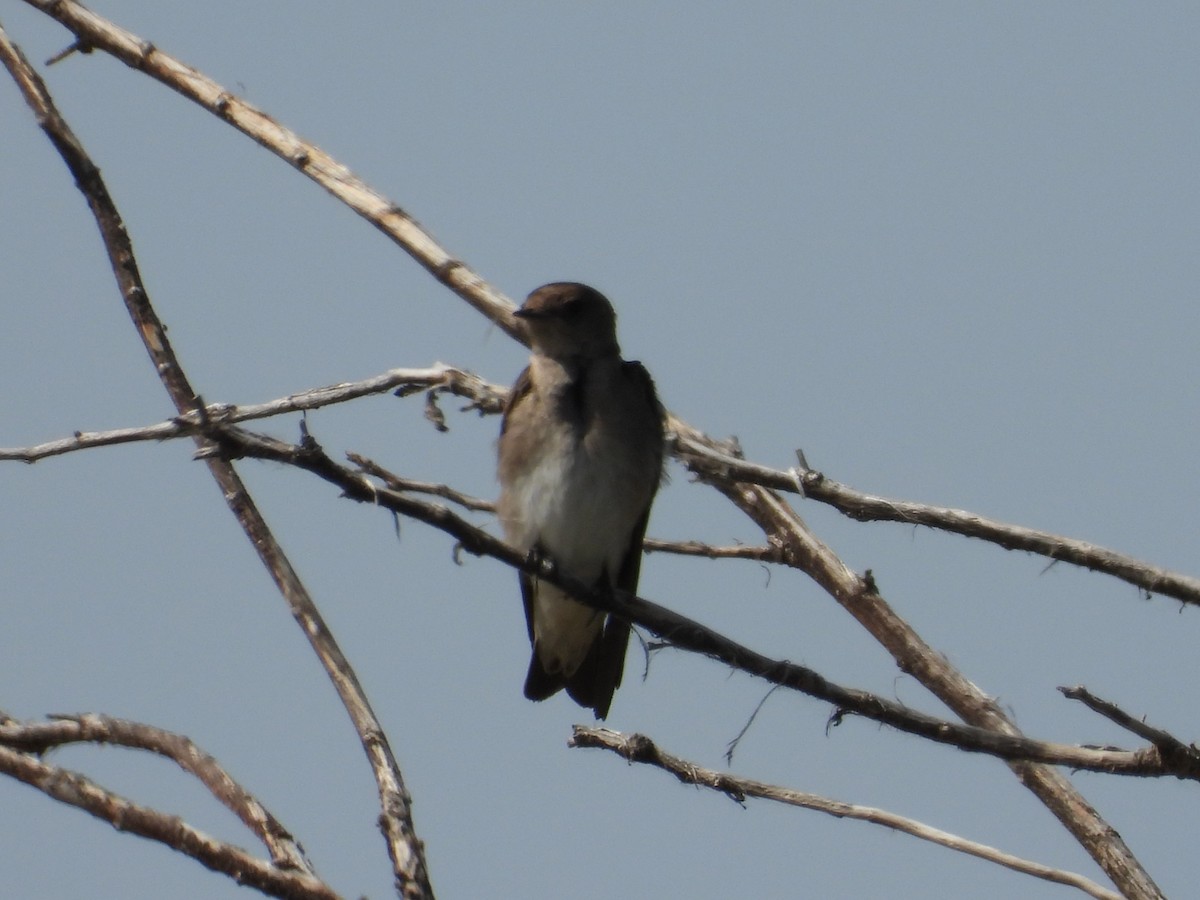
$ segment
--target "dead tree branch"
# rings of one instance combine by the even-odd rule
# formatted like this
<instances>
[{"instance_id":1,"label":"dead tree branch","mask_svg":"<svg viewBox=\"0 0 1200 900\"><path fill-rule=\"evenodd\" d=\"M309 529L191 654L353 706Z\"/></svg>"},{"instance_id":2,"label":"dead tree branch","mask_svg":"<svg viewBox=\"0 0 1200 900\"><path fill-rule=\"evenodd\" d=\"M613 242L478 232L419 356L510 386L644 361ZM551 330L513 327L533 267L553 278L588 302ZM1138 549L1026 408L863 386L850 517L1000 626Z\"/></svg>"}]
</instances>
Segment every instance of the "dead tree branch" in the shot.
<instances>
[{"instance_id":1,"label":"dead tree branch","mask_svg":"<svg viewBox=\"0 0 1200 900\"><path fill-rule=\"evenodd\" d=\"M1147 592L1171 597L1189 604L1200 604L1200 579L1165 569L1094 544L1034 529L993 520L968 511L876 496L855 490L807 467L799 453L800 466L791 470L776 469L736 457L707 436L685 429L678 434L675 449L677 458L696 475L713 482L753 484L773 490L797 494L827 504L857 521L886 521L920 525L993 543L1010 550L1022 550L1107 574L1137 586Z\"/></svg>"},{"instance_id":2,"label":"dead tree branch","mask_svg":"<svg viewBox=\"0 0 1200 900\"><path fill-rule=\"evenodd\" d=\"M1072 687L1059 687L1060 692L1069 699L1078 700L1090 709L1152 744L1166 765L1181 769L1190 767L1200 771L1200 750L1194 743L1187 744L1164 730L1151 726L1127 713L1115 704L1095 696L1082 685Z\"/></svg>"},{"instance_id":3,"label":"dead tree branch","mask_svg":"<svg viewBox=\"0 0 1200 900\"><path fill-rule=\"evenodd\" d=\"M0 746L40 757L52 749L74 743L106 744L151 752L168 759L199 780L220 803L236 815L266 845L275 867L315 876L312 866L291 834L257 799L233 779L212 756L204 752L187 737L144 724L93 713L79 715L54 717L49 721L19 721L0 718Z\"/></svg>"},{"instance_id":4,"label":"dead tree branch","mask_svg":"<svg viewBox=\"0 0 1200 900\"><path fill-rule=\"evenodd\" d=\"M684 783L709 788L743 804L748 796L821 812L837 817L869 822L1048 881L1074 887L1099 900L1119 900L1119 896L1081 875L1039 864L888 811L843 802L702 767L661 750L653 740L641 734L624 734L604 728L575 726L567 745L577 748L596 748L610 750L630 762L652 765L670 773Z\"/></svg>"},{"instance_id":5,"label":"dead tree branch","mask_svg":"<svg viewBox=\"0 0 1200 900\"><path fill-rule=\"evenodd\" d=\"M58 801L79 808L116 828L163 844L196 860L204 866L269 895L290 900L338 900L339 895L309 872L285 869L259 859L234 846L218 840L188 825L179 818L131 802L105 789L81 774L43 761L33 752L22 752L0 745L0 772L39 790Z\"/></svg>"},{"instance_id":6,"label":"dead tree branch","mask_svg":"<svg viewBox=\"0 0 1200 900\"><path fill-rule=\"evenodd\" d=\"M965 722L1013 739L1020 739L1021 732L996 703L924 641L884 600L870 574L858 576L809 530L806 524L776 493L758 485L717 483L716 487L765 532L772 543L779 543L789 564L807 573L889 651L902 671L911 674ZM1009 765L1023 786L1032 791L1101 866L1107 875L1127 896L1153 898L1163 895L1116 831L1095 810L1061 772L1029 757L1024 760L1010 759ZM697 441L701 436L695 432L687 437Z\"/></svg>"},{"instance_id":7,"label":"dead tree branch","mask_svg":"<svg viewBox=\"0 0 1200 900\"><path fill-rule=\"evenodd\" d=\"M125 30L71 0L25 0L30 5L53 18L74 34L78 45L106 52L135 70L142 72L187 98L246 135L315 182L398 244L432 275L509 334L520 341L520 334L511 316L513 302L482 279L464 263L448 254L411 215L358 178L346 166L197 70L157 49L154 45Z\"/></svg>"},{"instance_id":8,"label":"dead tree branch","mask_svg":"<svg viewBox=\"0 0 1200 900\"><path fill-rule=\"evenodd\" d=\"M508 390L488 383L474 374L439 363L426 369L399 368L359 381L342 383L315 388L263 403L240 405L214 403L205 405L202 410L189 410L167 421L151 425L92 432L77 431L72 436L27 447L0 448L0 461L18 461L33 463L45 458L86 449L142 441L160 441L195 435L213 423L236 423L316 409L390 391L403 395L424 390L449 393L471 400L464 410L477 410L484 414L499 413Z\"/></svg>"}]
</instances>

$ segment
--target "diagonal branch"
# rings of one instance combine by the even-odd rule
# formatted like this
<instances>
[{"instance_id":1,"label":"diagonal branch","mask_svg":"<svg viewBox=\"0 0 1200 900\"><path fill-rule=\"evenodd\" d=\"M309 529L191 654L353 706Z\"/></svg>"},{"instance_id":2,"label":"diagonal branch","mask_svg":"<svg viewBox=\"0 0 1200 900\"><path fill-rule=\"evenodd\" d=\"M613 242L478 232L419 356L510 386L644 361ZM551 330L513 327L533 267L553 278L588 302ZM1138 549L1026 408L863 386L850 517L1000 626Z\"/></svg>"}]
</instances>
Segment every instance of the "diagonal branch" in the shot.
<instances>
[{"instance_id":1,"label":"diagonal branch","mask_svg":"<svg viewBox=\"0 0 1200 900\"><path fill-rule=\"evenodd\" d=\"M58 21L75 35L79 46L103 50L135 70L141 71L209 111L300 171L396 242L431 274L514 338L523 340L511 315L514 303L440 246L409 213L368 185L337 160L203 74L72 0L25 0L30 5Z\"/></svg>"},{"instance_id":2,"label":"diagonal branch","mask_svg":"<svg viewBox=\"0 0 1200 900\"><path fill-rule=\"evenodd\" d=\"M230 462L213 456L206 462L228 505L264 563L327 672L353 722L376 777L382 809L380 820L398 887L408 900L433 897L422 848L412 821L411 801L383 730L353 672L311 598ZM43 81L0 29L0 59L11 73L40 125L72 173L95 218L121 294L129 314L160 377L181 416L193 411L200 415L201 404L190 385L167 338L166 329L153 308L140 276L130 238L97 168L54 105ZM195 440L202 451L210 442L197 433Z\"/></svg>"},{"instance_id":3,"label":"diagonal branch","mask_svg":"<svg viewBox=\"0 0 1200 900\"><path fill-rule=\"evenodd\" d=\"M310 873L284 869L259 859L239 848L216 839L188 825L179 818L131 802L103 788L79 773L46 763L31 752L20 752L0 745L0 772L28 784L58 801L74 806L124 831L161 843L196 860L206 867L272 896L294 900L338 900L338 894Z\"/></svg>"},{"instance_id":4,"label":"diagonal branch","mask_svg":"<svg viewBox=\"0 0 1200 900\"><path fill-rule=\"evenodd\" d=\"M851 804L702 767L661 750L650 738L640 734L627 735L604 728L575 726L567 746L579 748L598 748L610 750L628 761L652 765L672 774L684 783L709 788L742 803L749 796L822 812L840 818L855 819L881 825L948 848L971 855L1044 880L1075 887L1099 900L1119 900L1119 896L1081 875L1039 864L905 817L883 810Z\"/></svg>"}]
</instances>

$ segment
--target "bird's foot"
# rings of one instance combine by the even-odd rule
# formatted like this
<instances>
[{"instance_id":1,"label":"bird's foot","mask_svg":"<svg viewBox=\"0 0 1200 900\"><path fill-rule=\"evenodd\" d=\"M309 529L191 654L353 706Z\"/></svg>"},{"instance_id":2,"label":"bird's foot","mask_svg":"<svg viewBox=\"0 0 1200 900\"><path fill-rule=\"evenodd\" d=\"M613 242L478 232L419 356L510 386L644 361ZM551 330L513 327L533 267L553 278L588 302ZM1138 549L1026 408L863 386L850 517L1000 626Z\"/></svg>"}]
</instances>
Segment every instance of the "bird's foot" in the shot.
<instances>
[{"instance_id":1,"label":"bird's foot","mask_svg":"<svg viewBox=\"0 0 1200 900\"><path fill-rule=\"evenodd\" d=\"M556 561L550 556L539 546L535 546L526 553L525 562L536 570L540 570L552 576L558 573L558 567Z\"/></svg>"}]
</instances>

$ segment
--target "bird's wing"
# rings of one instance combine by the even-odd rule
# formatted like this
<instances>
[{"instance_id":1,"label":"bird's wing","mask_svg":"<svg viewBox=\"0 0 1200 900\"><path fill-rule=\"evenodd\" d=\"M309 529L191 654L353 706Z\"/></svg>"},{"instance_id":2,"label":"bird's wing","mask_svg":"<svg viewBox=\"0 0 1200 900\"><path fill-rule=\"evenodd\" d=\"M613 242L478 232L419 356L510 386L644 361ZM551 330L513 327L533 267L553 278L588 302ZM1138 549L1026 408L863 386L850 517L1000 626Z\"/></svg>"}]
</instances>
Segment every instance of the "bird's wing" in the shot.
<instances>
[{"instance_id":1,"label":"bird's wing","mask_svg":"<svg viewBox=\"0 0 1200 900\"><path fill-rule=\"evenodd\" d=\"M517 407L532 390L532 379L528 365L520 374L510 390L503 409L500 434L502 439L506 432L510 417Z\"/></svg>"}]
</instances>

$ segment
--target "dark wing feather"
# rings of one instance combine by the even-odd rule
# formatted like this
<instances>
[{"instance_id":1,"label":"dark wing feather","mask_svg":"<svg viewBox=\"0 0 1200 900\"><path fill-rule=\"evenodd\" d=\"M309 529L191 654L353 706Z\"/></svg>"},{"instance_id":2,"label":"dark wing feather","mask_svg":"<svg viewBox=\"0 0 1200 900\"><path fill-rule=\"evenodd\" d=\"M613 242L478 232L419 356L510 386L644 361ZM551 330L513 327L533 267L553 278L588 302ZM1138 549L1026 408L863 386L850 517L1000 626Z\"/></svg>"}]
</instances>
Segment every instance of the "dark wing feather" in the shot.
<instances>
[{"instance_id":1,"label":"dark wing feather","mask_svg":"<svg viewBox=\"0 0 1200 900\"><path fill-rule=\"evenodd\" d=\"M610 615L606 620L602 634L593 646L585 662L567 684L568 693L582 705L592 707L598 719L606 718L615 691L621 684L631 628L629 623ZM613 586L636 595L643 552L643 543L653 499L658 486L657 482L630 537L630 542ZM661 428L665 430L665 411L658 399L652 379L644 367L639 362L625 362L624 375L638 382L643 389L647 404L653 408ZM661 474L662 453L660 441L657 464Z\"/></svg>"},{"instance_id":2,"label":"dark wing feather","mask_svg":"<svg viewBox=\"0 0 1200 900\"><path fill-rule=\"evenodd\" d=\"M597 698L603 702L593 705L597 717L602 719L606 717L614 692L621 685L631 626L625 621L610 615L606 621L603 634L598 644L600 648L600 665L597 679L599 688ZM649 516L650 508L648 504L634 531L615 586L631 594L636 594L643 551L643 542Z\"/></svg>"},{"instance_id":3,"label":"dark wing feather","mask_svg":"<svg viewBox=\"0 0 1200 900\"><path fill-rule=\"evenodd\" d=\"M543 666L534 646L533 606L537 584L536 579L526 573L521 572L519 578L531 650L531 657L524 688L525 698L535 701L544 700L552 696L564 687L564 681L561 675L548 672Z\"/></svg>"},{"instance_id":4,"label":"dark wing feather","mask_svg":"<svg viewBox=\"0 0 1200 900\"><path fill-rule=\"evenodd\" d=\"M647 404L653 408L665 441L666 419L666 411L658 397L654 382L647 369L639 361L627 361L623 363L624 375L638 382L643 392ZM660 445L659 463L661 470L662 458L662 446Z\"/></svg>"},{"instance_id":5,"label":"dark wing feather","mask_svg":"<svg viewBox=\"0 0 1200 900\"><path fill-rule=\"evenodd\" d=\"M502 412L501 428L500 433L502 438L506 432L510 415L520 402L532 390L532 381L529 367L525 367L520 374L510 390Z\"/></svg>"}]
</instances>

